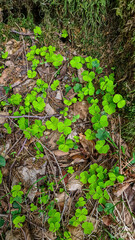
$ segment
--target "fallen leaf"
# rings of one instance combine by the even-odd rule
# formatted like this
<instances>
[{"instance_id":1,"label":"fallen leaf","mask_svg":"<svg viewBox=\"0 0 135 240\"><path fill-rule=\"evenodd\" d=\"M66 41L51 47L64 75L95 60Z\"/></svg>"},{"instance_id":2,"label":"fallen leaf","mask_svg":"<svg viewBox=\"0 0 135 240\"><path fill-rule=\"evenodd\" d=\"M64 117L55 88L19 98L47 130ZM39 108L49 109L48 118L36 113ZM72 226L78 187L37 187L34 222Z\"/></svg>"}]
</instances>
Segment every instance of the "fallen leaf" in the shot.
<instances>
[{"instance_id":1,"label":"fallen leaf","mask_svg":"<svg viewBox=\"0 0 135 240\"><path fill-rule=\"evenodd\" d=\"M72 240L83 240L84 239L84 235L82 227L80 225L76 227L70 226L68 226L68 229L71 234L71 236Z\"/></svg>"},{"instance_id":2,"label":"fallen leaf","mask_svg":"<svg viewBox=\"0 0 135 240\"><path fill-rule=\"evenodd\" d=\"M103 223L107 226L109 226L113 223L111 217L109 216L103 216L102 219Z\"/></svg>"},{"instance_id":3,"label":"fallen leaf","mask_svg":"<svg viewBox=\"0 0 135 240\"><path fill-rule=\"evenodd\" d=\"M57 91L56 97L55 98L59 100L62 100L62 96L61 91Z\"/></svg>"},{"instance_id":4,"label":"fallen leaf","mask_svg":"<svg viewBox=\"0 0 135 240\"><path fill-rule=\"evenodd\" d=\"M66 209L64 210L67 211L69 207L70 202L71 204L71 199L64 191L63 193L57 194L56 199L58 203L58 204L60 207L62 211L65 204Z\"/></svg>"},{"instance_id":5,"label":"fallen leaf","mask_svg":"<svg viewBox=\"0 0 135 240\"><path fill-rule=\"evenodd\" d=\"M60 157L65 156L70 154L68 152L64 152L59 150L56 150L52 152L57 156Z\"/></svg>"},{"instance_id":6,"label":"fallen leaf","mask_svg":"<svg viewBox=\"0 0 135 240\"><path fill-rule=\"evenodd\" d=\"M89 103L85 101L81 101L83 102L77 102L74 104L73 105L74 109L73 112L74 110L74 115L78 115L79 114L80 115L80 119L85 120L86 120L87 116L89 112L88 107L89 109Z\"/></svg>"},{"instance_id":7,"label":"fallen leaf","mask_svg":"<svg viewBox=\"0 0 135 240\"><path fill-rule=\"evenodd\" d=\"M95 146L95 142L92 140L86 140L86 139L85 135L84 135L80 133L79 136L81 145L83 146L84 150L90 154L93 153Z\"/></svg>"},{"instance_id":8,"label":"fallen leaf","mask_svg":"<svg viewBox=\"0 0 135 240\"><path fill-rule=\"evenodd\" d=\"M124 183L126 184L120 185L115 189L114 194L118 197L120 197L124 191L128 188L130 184L128 183Z\"/></svg>"},{"instance_id":9,"label":"fallen leaf","mask_svg":"<svg viewBox=\"0 0 135 240\"><path fill-rule=\"evenodd\" d=\"M73 192L77 190L81 190L83 185L78 179L73 178L73 176L70 177L72 178L69 178L67 186L67 189L71 192Z\"/></svg>"},{"instance_id":10,"label":"fallen leaf","mask_svg":"<svg viewBox=\"0 0 135 240\"><path fill-rule=\"evenodd\" d=\"M49 103L47 103L45 107L45 110L46 112L49 116L52 115L56 114L55 110L51 107Z\"/></svg>"},{"instance_id":11,"label":"fallen leaf","mask_svg":"<svg viewBox=\"0 0 135 240\"><path fill-rule=\"evenodd\" d=\"M0 124L1 124L5 123L6 119L5 117L0 117ZM10 114L7 112L0 112L0 115L4 115L2 116L6 115L5 116Z\"/></svg>"},{"instance_id":12,"label":"fallen leaf","mask_svg":"<svg viewBox=\"0 0 135 240\"><path fill-rule=\"evenodd\" d=\"M78 77L80 81L80 83L83 83L84 82L83 77L82 75L81 75L84 70L85 69L82 68L78 69Z\"/></svg>"}]
</instances>

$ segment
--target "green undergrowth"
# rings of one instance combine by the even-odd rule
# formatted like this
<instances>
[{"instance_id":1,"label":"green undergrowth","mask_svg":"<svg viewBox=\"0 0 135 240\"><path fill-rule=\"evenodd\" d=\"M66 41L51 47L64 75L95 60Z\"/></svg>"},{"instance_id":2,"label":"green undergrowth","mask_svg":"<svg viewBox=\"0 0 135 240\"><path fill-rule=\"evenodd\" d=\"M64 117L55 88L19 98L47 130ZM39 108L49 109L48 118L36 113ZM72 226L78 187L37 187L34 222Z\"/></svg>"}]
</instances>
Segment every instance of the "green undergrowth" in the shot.
<instances>
[{"instance_id":1,"label":"green undergrowth","mask_svg":"<svg viewBox=\"0 0 135 240\"><path fill-rule=\"evenodd\" d=\"M6 91L7 96L5 100L0 102L1 111L7 110L9 115L8 119L4 125L8 134L17 129L24 134L25 138L29 140L35 136L35 146L34 148L36 152L35 157L38 159L43 158L45 154L43 145L40 139L46 131L56 131L61 134L57 142L58 149L64 152L68 152L72 149L76 149L80 146L79 140L79 136L74 136L71 140L69 137L76 125L80 120L79 114L69 118L70 106L78 102L87 101L89 104L88 112L89 110L89 128L84 131L85 139L91 141L92 139L95 143L95 148L98 154L104 154L111 153L110 148L118 151L118 148L113 141L109 130L110 116L125 106L126 102L122 95L115 92L116 83L115 82L114 73L110 73L108 77L105 73L107 69L100 66L100 62L97 58L76 56L69 61L68 58L66 60L75 73L72 75L71 84L65 86L63 99L64 107L59 114L46 118L45 113L45 108L48 96L51 91L58 91L62 80L58 80L56 73L52 80L47 82L37 77L37 67L43 64L48 63L52 66L57 74L64 61L62 54L57 54L55 46L44 46L32 45L26 55L27 59L31 64L30 68L27 72L27 77L36 84L31 91L25 94L13 94L11 86L7 86ZM85 234L90 234L93 230L93 224L87 221L88 211L86 202L90 199L97 200L100 205L107 215L108 203L109 199L108 188L114 186L115 181L121 183L124 181L124 176L120 175L118 166L108 171L97 164L93 164L88 171L81 172L80 176L75 176L85 185L84 192L84 197L79 198L75 206L76 208L74 214L69 220L69 224L73 226L81 225ZM61 219L61 214L56 207L57 203L56 199L51 200L49 192L57 191L55 181L50 182L46 176L36 182L44 179L46 186L41 188L41 195L38 199L38 204L31 203L30 208L32 212L36 211L41 215L46 216L46 223L49 227L49 231L56 232L60 240L66 239L70 240L72 237L65 227L65 231L62 230ZM10 202L17 210L12 213L12 220L16 228L22 227L26 217L25 215L21 215L21 204L26 201L30 188L26 194L22 191L21 183L12 187L10 194ZM41 28L36 26L34 30L35 39L42 39L42 32ZM74 95L73 99L66 97L66 93L73 87ZM83 68L85 70L81 73L83 81L80 81L77 75L77 70ZM8 53L4 52L0 55L3 60L8 58ZM71 166L66 172L71 175L74 171ZM13 130L10 118L14 119L15 124ZM2 173L0 170L0 180L2 183ZM2 158L1 168L5 165ZM44 208L39 207L43 204ZM64 190L68 196L69 193ZM61 184L62 179L58 182Z\"/></svg>"}]
</instances>

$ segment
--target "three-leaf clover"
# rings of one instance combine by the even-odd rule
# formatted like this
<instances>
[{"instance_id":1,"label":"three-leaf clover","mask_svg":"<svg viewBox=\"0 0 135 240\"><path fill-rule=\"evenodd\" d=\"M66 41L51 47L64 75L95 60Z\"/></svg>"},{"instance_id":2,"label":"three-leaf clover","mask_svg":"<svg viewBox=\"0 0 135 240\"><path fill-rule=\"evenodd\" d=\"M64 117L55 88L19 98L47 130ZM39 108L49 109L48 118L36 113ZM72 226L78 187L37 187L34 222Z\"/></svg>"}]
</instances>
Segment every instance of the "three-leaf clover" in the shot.
<instances>
[{"instance_id":1,"label":"three-leaf clover","mask_svg":"<svg viewBox=\"0 0 135 240\"><path fill-rule=\"evenodd\" d=\"M62 134L57 142L58 146L59 145L58 149L64 152L68 152L70 148L73 148L74 144L74 142L70 139L65 140L65 138L63 134Z\"/></svg>"},{"instance_id":2,"label":"three-leaf clover","mask_svg":"<svg viewBox=\"0 0 135 240\"><path fill-rule=\"evenodd\" d=\"M98 152L102 154L102 153L106 154L110 148L108 144L105 144L105 140L98 140L96 143L95 147Z\"/></svg>"},{"instance_id":3,"label":"three-leaf clover","mask_svg":"<svg viewBox=\"0 0 135 240\"><path fill-rule=\"evenodd\" d=\"M21 223L25 222L25 216L24 215L22 216L17 216L13 221L14 224L16 228L20 228L24 225Z\"/></svg>"},{"instance_id":4,"label":"three-leaf clover","mask_svg":"<svg viewBox=\"0 0 135 240\"><path fill-rule=\"evenodd\" d=\"M113 98L113 102L116 103L117 103L118 108L123 108L125 106L126 102L120 94L115 94Z\"/></svg>"},{"instance_id":5,"label":"three-leaf clover","mask_svg":"<svg viewBox=\"0 0 135 240\"><path fill-rule=\"evenodd\" d=\"M47 129L52 129L53 131L57 129L58 128L58 124L59 120L53 116L50 118L50 122L49 120L47 121L46 122Z\"/></svg>"},{"instance_id":6,"label":"three-leaf clover","mask_svg":"<svg viewBox=\"0 0 135 240\"><path fill-rule=\"evenodd\" d=\"M91 234L91 233L94 229L93 224L90 222L85 222L82 224L82 228L84 229L84 234Z\"/></svg>"},{"instance_id":7,"label":"three-leaf clover","mask_svg":"<svg viewBox=\"0 0 135 240\"><path fill-rule=\"evenodd\" d=\"M54 92L56 90L59 85L59 80L55 80L51 85L51 88Z\"/></svg>"}]
</instances>

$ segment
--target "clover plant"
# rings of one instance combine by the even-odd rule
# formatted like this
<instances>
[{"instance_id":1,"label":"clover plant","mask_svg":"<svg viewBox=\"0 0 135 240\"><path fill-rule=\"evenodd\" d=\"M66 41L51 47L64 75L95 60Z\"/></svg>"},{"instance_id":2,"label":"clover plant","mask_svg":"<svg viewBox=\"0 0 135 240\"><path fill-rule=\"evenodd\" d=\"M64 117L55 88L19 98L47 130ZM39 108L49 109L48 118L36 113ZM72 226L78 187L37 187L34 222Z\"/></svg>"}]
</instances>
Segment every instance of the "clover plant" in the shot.
<instances>
[{"instance_id":1,"label":"clover plant","mask_svg":"<svg viewBox=\"0 0 135 240\"><path fill-rule=\"evenodd\" d=\"M21 95L17 93L18 94L14 94L10 97L12 98L8 98L8 102L13 105L19 105L22 101L22 96Z\"/></svg>"},{"instance_id":2,"label":"clover plant","mask_svg":"<svg viewBox=\"0 0 135 240\"><path fill-rule=\"evenodd\" d=\"M63 29L62 32L61 37L66 38L68 37L68 34L66 29Z\"/></svg>"},{"instance_id":3,"label":"clover plant","mask_svg":"<svg viewBox=\"0 0 135 240\"><path fill-rule=\"evenodd\" d=\"M35 71L28 70L27 72L28 78L35 78L37 74L37 72Z\"/></svg>"},{"instance_id":4,"label":"clover plant","mask_svg":"<svg viewBox=\"0 0 135 240\"><path fill-rule=\"evenodd\" d=\"M14 218L13 222L16 228L20 228L23 227L23 223L25 222L25 216L24 215L22 216L18 216L15 218Z\"/></svg>"},{"instance_id":5,"label":"clover plant","mask_svg":"<svg viewBox=\"0 0 135 240\"><path fill-rule=\"evenodd\" d=\"M60 114L63 114L64 118L65 117L68 115L67 110L68 112L68 107L65 107L64 110L60 111Z\"/></svg>"},{"instance_id":6,"label":"clover plant","mask_svg":"<svg viewBox=\"0 0 135 240\"><path fill-rule=\"evenodd\" d=\"M60 221L61 219L59 211L58 213L54 208L52 211L51 209L48 213L49 219L48 218L49 227L49 231L54 232L56 232L60 227Z\"/></svg>"},{"instance_id":7,"label":"clover plant","mask_svg":"<svg viewBox=\"0 0 135 240\"><path fill-rule=\"evenodd\" d=\"M108 172L107 173L107 169L105 169L101 166L100 166L96 163L95 163L90 166L89 172L85 171L80 174L80 181L84 184L85 184L89 183L89 187L88 192L86 196L87 200L91 198L91 195L94 200L98 200L98 202L104 205L105 205L107 200L109 200L109 196L107 192L106 187L111 186L113 186L116 180L121 183L124 181L124 176L120 174L119 173L119 168L116 167ZM84 201L82 198L81 201Z\"/></svg>"},{"instance_id":8,"label":"clover plant","mask_svg":"<svg viewBox=\"0 0 135 240\"><path fill-rule=\"evenodd\" d=\"M69 135L70 134L72 130L70 126L71 126L72 123L70 119L66 118L64 122L59 122L58 125L58 130L59 132L63 132L65 136L66 135Z\"/></svg>"},{"instance_id":9,"label":"clover plant","mask_svg":"<svg viewBox=\"0 0 135 240\"><path fill-rule=\"evenodd\" d=\"M58 128L58 124L59 120L55 117L53 116L49 119L51 120L46 121L47 130L48 129L52 129L53 131L57 129Z\"/></svg>"},{"instance_id":10,"label":"clover plant","mask_svg":"<svg viewBox=\"0 0 135 240\"><path fill-rule=\"evenodd\" d=\"M32 203L30 205L31 209L30 207L31 212L33 212L37 210L37 206Z\"/></svg>"},{"instance_id":11,"label":"clover plant","mask_svg":"<svg viewBox=\"0 0 135 240\"><path fill-rule=\"evenodd\" d=\"M58 146L59 145L58 149L64 152L68 152L69 150L70 149L74 147L74 142L70 139L68 139L66 140L64 135L62 134L57 142Z\"/></svg>"},{"instance_id":12,"label":"clover plant","mask_svg":"<svg viewBox=\"0 0 135 240\"><path fill-rule=\"evenodd\" d=\"M4 126L7 130L7 133L10 134L11 134L12 130L8 123L5 123Z\"/></svg>"},{"instance_id":13,"label":"clover plant","mask_svg":"<svg viewBox=\"0 0 135 240\"><path fill-rule=\"evenodd\" d=\"M70 62L71 66L74 68L75 68L79 69L83 66L81 65L85 63L85 59L80 56L75 56L75 58L74 56Z\"/></svg>"},{"instance_id":14,"label":"clover plant","mask_svg":"<svg viewBox=\"0 0 135 240\"><path fill-rule=\"evenodd\" d=\"M4 52L6 53L2 52L2 59L6 59L8 56L8 52Z\"/></svg>"},{"instance_id":15,"label":"clover plant","mask_svg":"<svg viewBox=\"0 0 135 240\"><path fill-rule=\"evenodd\" d=\"M59 80L55 80L51 85L51 88L54 92L56 90L59 85Z\"/></svg>"}]
</instances>

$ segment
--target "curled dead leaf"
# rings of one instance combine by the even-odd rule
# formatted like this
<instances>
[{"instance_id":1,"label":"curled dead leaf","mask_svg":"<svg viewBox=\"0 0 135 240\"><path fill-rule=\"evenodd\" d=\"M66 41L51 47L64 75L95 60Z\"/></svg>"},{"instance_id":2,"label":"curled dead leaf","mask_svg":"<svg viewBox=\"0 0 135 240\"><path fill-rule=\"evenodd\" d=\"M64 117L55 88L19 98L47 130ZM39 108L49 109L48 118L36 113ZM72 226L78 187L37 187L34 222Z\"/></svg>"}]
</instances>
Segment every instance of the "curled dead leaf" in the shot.
<instances>
[{"instance_id":1,"label":"curled dead leaf","mask_svg":"<svg viewBox=\"0 0 135 240\"><path fill-rule=\"evenodd\" d=\"M82 145L85 151L89 153L93 153L95 146L95 142L92 140L86 140L85 135L84 135L80 133L79 136L81 145Z\"/></svg>"},{"instance_id":2,"label":"curled dead leaf","mask_svg":"<svg viewBox=\"0 0 135 240\"><path fill-rule=\"evenodd\" d=\"M76 227L70 226L68 226L68 229L71 234L71 236L72 240L83 240L84 238L84 237L83 231L80 225Z\"/></svg>"}]
</instances>

